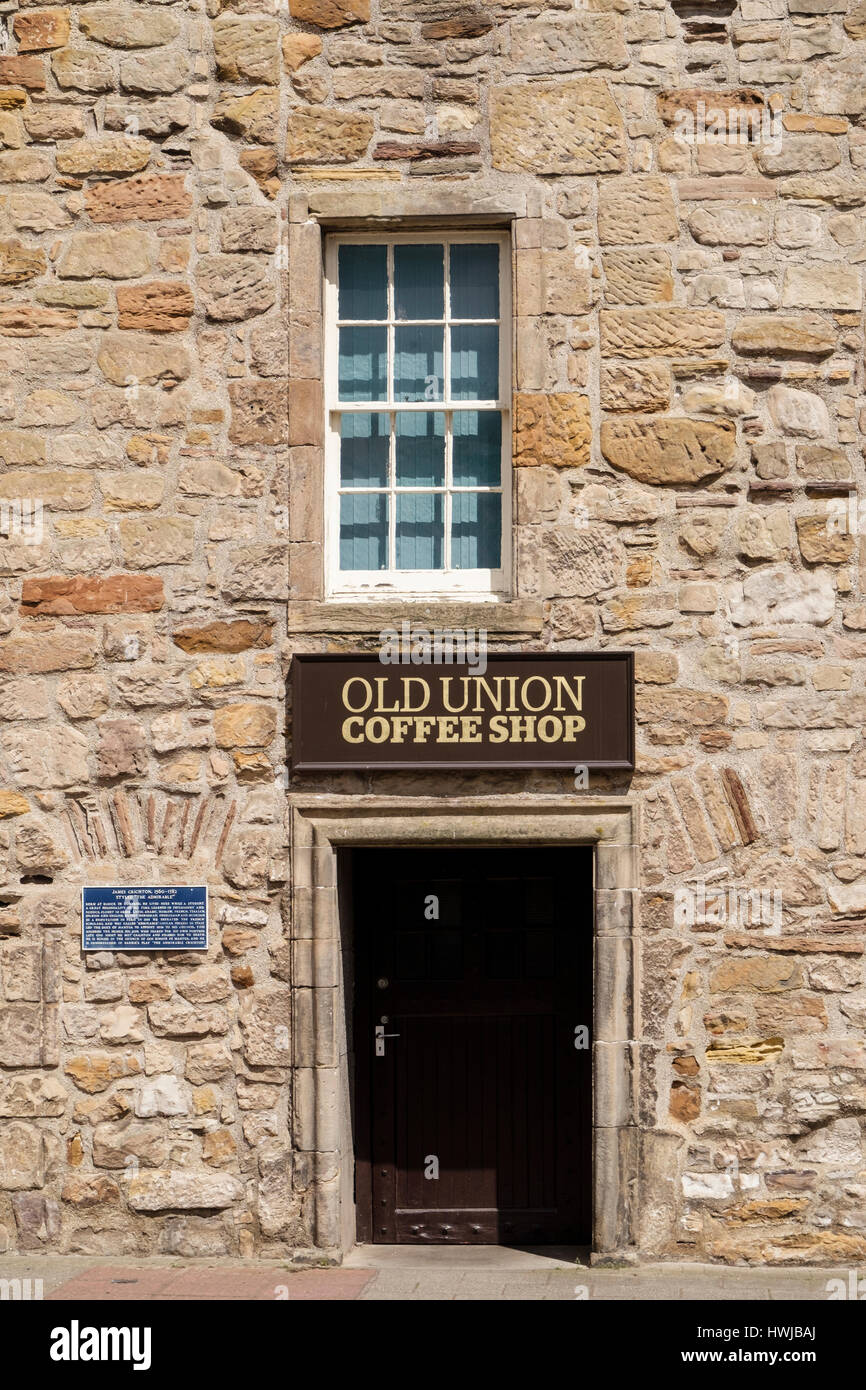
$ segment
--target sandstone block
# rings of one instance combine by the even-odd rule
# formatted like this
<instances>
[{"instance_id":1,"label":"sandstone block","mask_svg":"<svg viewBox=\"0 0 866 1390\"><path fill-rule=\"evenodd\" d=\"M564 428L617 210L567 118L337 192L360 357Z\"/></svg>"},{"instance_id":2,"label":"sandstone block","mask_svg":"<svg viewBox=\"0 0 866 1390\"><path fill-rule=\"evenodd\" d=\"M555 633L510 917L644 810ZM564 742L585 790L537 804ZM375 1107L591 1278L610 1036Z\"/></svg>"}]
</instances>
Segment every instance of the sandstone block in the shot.
<instances>
[{"instance_id":1,"label":"sandstone block","mask_svg":"<svg viewBox=\"0 0 866 1390\"><path fill-rule=\"evenodd\" d=\"M286 442L288 427L288 399L287 384L279 379L271 381L243 381L231 382L228 387L232 411L228 438L234 443L275 445Z\"/></svg>"},{"instance_id":2,"label":"sandstone block","mask_svg":"<svg viewBox=\"0 0 866 1390\"><path fill-rule=\"evenodd\" d=\"M147 771L147 751L145 730L133 720L105 720L98 725L99 741L96 751L97 775L102 778L111 779L119 777L142 777ZM125 1034L120 1041L132 1041ZM101 1034L103 1041L110 1041L105 1035Z\"/></svg>"},{"instance_id":3,"label":"sandstone block","mask_svg":"<svg viewBox=\"0 0 866 1390\"><path fill-rule=\"evenodd\" d=\"M508 71L547 76L559 72L568 72L599 67L612 68L625 67L628 62L628 53L623 36L623 23L619 15L586 13L548 14L539 19L515 20L511 25L511 42L507 62Z\"/></svg>"},{"instance_id":4,"label":"sandstone block","mask_svg":"<svg viewBox=\"0 0 866 1390\"><path fill-rule=\"evenodd\" d=\"M239 1022L244 1042L244 1056L249 1065L264 1066L287 1066L291 1063L290 1040L291 1001L289 988L277 986L273 988L260 990L254 995L247 995L242 998Z\"/></svg>"},{"instance_id":5,"label":"sandstone block","mask_svg":"<svg viewBox=\"0 0 866 1390\"><path fill-rule=\"evenodd\" d=\"M151 148L150 142L143 137L130 135L118 135L73 141L66 144L57 153L57 172L79 176L88 176L96 174L118 174L139 172L150 160Z\"/></svg>"},{"instance_id":6,"label":"sandstone block","mask_svg":"<svg viewBox=\"0 0 866 1390\"><path fill-rule=\"evenodd\" d=\"M814 393L776 384L768 392L768 401L771 417L779 429L787 434L814 439L827 439L830 431L830 419L827 407L822 399Z\"/></svg>"},{"instance_id":7,"label":"sandstone block","mask_svg":"<svg viewBox=\"0 0 866 1390\"><path fill-rule=\"evenodd\" d=\"M22 88L28 91L41 91L46 89L46 79L44 61L40 58L23 56L3 55L0 58L0 85L13 88Z\"/></svg>"},{"instance_id":8,"label":"sandstone block","mask_svg":"<svg viewBox=\"0 0 866 1390\"><path fill-rule=\"evenodd\" d=\"M669 404L671 392L670 371L658 363L649 363L632 366L602 362L600 374L600 402L602 409L609 411L661 411Z\"/></svg>"},{"instance_id":9,"label":"sandstone block","mask_svg":"<svg viewBox=\"0 0 866 1390\"><path fill-rule=\"evenodd\" d=\"M246 546L237 546L232 549L229 565L222 582L222 592L227 599L256 598L284 601L288 598L288 564L286 547L278 545L257 544ZM2 648L0 648L0 661L2 661Z\"/></svg>"},{"instance_id":10,"label":"sandstone block","mask_svg":"<svg viewBox=\"0 0 866 1390\"><path fill-rule=\"evenodd\" d=\"M170 389L189 376L190 368L189 356L186 348L142 335L127 333L106 334L97 357L97 363L104 377L115 386L140 385L158 385Z\"/></svg>"},{"instance_id":11,"label":"sandstone block","mask_svg":"<svg viewBox=\"0 0 866 1390\"><path fill-rule=\"evenodd\" d=\"M7 195L6 210L13 225L19 230L42 232L66 226L70 223L69 213L52 196L36 190L29 190ZM38 132L33 134L34 139L40 138Z\"/></svg>"},{"instance_id":12,"label":"sandstone block","mask_svg":"<svg viewBox=\"0 0 866 1390\"><path fill-rule=\"evenodd\" d=\"M89 774L87 758L88 750L87 740L78 730L62 725L47 725L37 730L12 728L0 733L0 741L14 779L20 786L41 789L58 788L86 784Z\"/></svg>"},{"instance_id":13,"label":"sandstone block","mask_svg":"<svg viewBox=\"0 0 866 1390\"><path fill-rule=\"evenodd\" d=\"M833 352L836 346L836 333L833 326L816 314L796 315L760 315L740 318L735 325L732 334L732 345L739 353L778 356L821 356Z\"/></svg>"},{"instance_id":14,"label":"sandstone block","mask_svg":"<svg viewBox=\"0 0 866 1390\"><path fill-rule=\"evenodd\" d=\"M60 1117L65 1112L67 1101L67 1093L61 1083L51 1074L39 1073L19 1074L0 1080L0 1118Z\"/></svg>"},{"instance_id":15,"label":"sandstone block","mask_svg":"<svg viewBox=\"0 0 866 1390\"><path fill-rule=\"evenodd\" d=\"M234 252L254 251L273 252L276 248L278 236L278 227L274 212L266 208L249 207L233 209L230 213L223 214L220 236L221 251Z\"/></svg>"},{"instance_id":16,"label":"sandstone block","mask_svg":"<svg viewBox=\"0 0 866 1390\"><path fill-rule=\"evenodd\" d=\"M155 510L162 502L165 490L164 479L159 472L143 470L134 474L128 473L109 473L101 476L100 483L105 511Z\"/></svg>"},{"instance_id":17,"label":"sandstone block","mask_svg":"<svg viewBox=\"0 0 866 1390\"><path fill-rule=\"evenodd\" d=\"M61 615L83 613L151 612L160 610L164 602L163 583L159 577L128 575L115 575L103 579L86 577L68 578L25 579L22 586L21 611L24 615Z\"/></svg>"},{"instance_id":18,"label":"sandstone block","mask_svg":"<svg viewBox=\"0 0 866 1390\"><path fill-rule=\"evenodd\" d=\"M604 356L634 358L661 356L713 356L725 340L725 323L723 314L712 310L699 310L675 307L643 307L602 310L600 314L601 345Z\"/></svg>"},{"instance_id":19,"label":"sandstone block","mask_svg":"<svg viewBox=\"0 0 866 1390\"><path fill-rule=\"evenodd\" d=\"M57 701L64 713L71 719L95 718L107 711L111 700L111 689L108 683L102 676L69 676L60 681L57 692Z\"/></svg>"},{"instance_id":20,"label":"sandstone block","mask_svg":"<svg viewBox=\"0 0 866 1390\"><path fill-rule=\"evenodd\" d=\"M186 284L179 282L161 282L155 281L144 285L128 286L119 286L116 293L118 312L118 329L123 329L159 332L180 332L187 328L195 307L193 295Z\"/></svg>"},{"instance_id":21,"label":"sandstone block","mask_svg":"<svg viewBox=\"0 0 866 1390\"><path fill-rule=\"evenodd\" d=\"M290 163L323 162L330 164L350 162L361 158L365 154L374 130L374 123L371 117L360 114L325 110L305 110L291 113L288 120L286 147L286 158Z\"/></svg>"},{"instance_id":22,"label":"sandstone block","mask_svg":"<svg viewBox=\"0 0 866 1390\"><path fill-rule=\"evenodd\" d=\"M51 60L51 67L56 82L60 88L94 94L109 91L116 85L113 62L96 50L66 47L54 54Z\"/></svg>"},{"instance_id":23,"label":"sandstone block","mask_svg":"<svg viewBox=\"0 0 866 1390\"><path fill-rule=\"evenodd\" d=\"M675 240L680 232L669 181L659 176L632 176L605 181L600 184L598 215L599 239L603 244L627 244L656 243Z\"/></svg>"},{"instance_id":24,"label":"sandstone block","mask_svg":"<svg viewBox=\"0 0 866 1390\"><path fill-rule=\"evenodd\" d=\"M190 79L190 63L186 55L180 52L145 53L123 59L120 64L120 85L123 90L148 95L169 95L186 86Z\"/></svg>"},{"instance_id":25,"label":"sandstone block","mask_svg":"<svg viewBox=\"0 0 866 1390\"><path fill-rule=\"evenodd\" d=\"M266 144L275 142L278 133L279 99L276 93L260 90L248 95L223 95L217 103L210 121L217 128L253 141ZM295 35L284 38L284 52L287 38L306 39L312 37L307 35Z\"/></svg>"},{"instance_id":26,"label":"sandstone block","mask_svg":"<svg viewBox=\"0 0 866 1390\"><path fill-rule=\"evenodd\" d=\"M688 221L689 230L696 241L706 245L762 245L768 243L770 230L770 218L766 209L746 204L732 206L717 206L711 209L703 206L692 213Z\"/></svg>"},{"instance_id":27,"label":"sandstone block","mask_svg":"<svg viewBox=\"0 0 866 1390\"><path fill-rule=\"evenodd\" d=\"M68 43L70 31L69 16L68 10L57 8L15 14L13 26L19 53L27 53L62 48Z\"/></svg>"},{"instance_id":28,"label":"sandstone block","mask_svg":"<svg viewBox=\"0 0 866 1390\"><path fill-rule=\"evenodd\" d=\"M225 1044L216 1042L193 1043L186 1049L185 1078L197 1085L221 1080L232 1071L232 1056Z\"/></svg>"},{"instance_id":29,"label":"sandstone block","mask_svg":"<svg viewBox=\"0 0 866 1390\"><path fill-rule=\"evenodd\" d=\"M323 45L320 37L304 33L291 33L283 36L281 43L284 64L286 71L290 73L296 71L304 64L322 52Z\"/></svg>"},{"instance_id":30,"label":"sandstone block","mask_svg":"<svg viewBox=\"0 0 866 1390\"><path fill-rule=\"evenodd\" d=\"M115 1169L129 1169L134 1173L138 1165L153 1168L166 1160L168 1148L167 1137L159 1123L139 1123L127 1117L118 1123L106 1122L95 1125L93 1136L93 1162L96 1167Z\"/></svg>"},{"instance_id":31,"label":"sandstone block","mask_svg":"<svg viewBox=\"0 0 866 1390\"><path fill-rule=\"evenodd\" d=\"M279 26L275 20L262 18L244 18L222 14L215 19L212 26L217 72L220 77L229 82L261 82L275 86L279 81Z\"/></svg>"},{"instance_id":32,"label":"sandstone block","mask_svg":"<svg viewBox=\"0 0 866 1390\"><path fill-rule=\"evenodd\" d=\"M192 558L195 529L194 521L188 518L159 516L143 518L123 518L119 524L119 536L125 563L145 568L166 564L178 564L189 563Z\"/></svg>"},{"instance_id":33,"label":"sandstone block","mask_svg":"<svg viewBox=\"0 0 866 1390\"><path fill-rule=\"evenodd\" d=\"M155 47L170 43L180 32L179 18L168 9L158 10L138 4L112 4L89 5L79 13L79 28L89 38L108 47L127 49Z\"/></svg>"},{"instance_id":34,"label":"sandstone block","mask_svg":"<svg viewBox=\"0 0 866 1390\"><path fill-rule=\"evenodd\" d=\"M43 674L55 671L90 668L96 664L97 654L95 637L89 633L64 632L44 634L39 637L25 637L7 638L0 641L0 672L12 674Z\"/></svg>"},{"instance_id":35,"label":"sandstone block","mask_svg":"<svg viewBox=\"0 0 866 1390\"><path fill-rule=\"evenodd\" d=\"M28 246L17 238L2 238L0 242L0 285L15 285L25 283L44 274L47 267L45 254L40 247Z\"/></svg>"},{"instance_id":36,"label":"sandstone block","mask_svg":"<svg viewBox=\"0 0 866 1390\"><path fill-rule=\"evenodd\" d=\"M88 473L76 471L58 471L45 469L31 470L8 470L2 477L7 496L41 498L44 505L54 511L78 511L88 508L92 499L93 479Z\"/></svg>"},{"instance_id":37,"label":"sandstone block","mask_svg":"<svg viewBox=\"0 0 866 1390\"><path fill-rule=\"evenodd\" d=\"M93 222L106 223L128 220L158 221L183 219L190 214L192 204L184 175L143 175L118 182L97 184L86 190L85 204L88 215Z\"/></svg>"},{"instance_id":38,"label":"sandstone block","mask_svg":"<svg viewBox=\"0 0 866 1390\"><path fill-rule=\"evenodd\" d=\"M265 312L275 303L276 292L269 263L259 258L237 255L224 255L216 254L201 257L195 270L200 292L208 316L218 321L236 321Z\"/></svg>"},{"instance_id":39,"label":"sandstone block","mask_svg":"<svg viewBox=\"0 0 866 1390\"><path fill-rule=\"evenodd\" d=\"M153 241L149 235L131 229L119 231L95 231L74 233L66 242L57 265L57 274L62 278L89 279L94 276L115 279L136 278L149 272L155 256Z\"/></svg>"},{"instance_id":40,"label":"sandstone block","mask_svg":"<svg viewBox=\"0 0 866 1390\"><path fill-rule=\"evenodd\" d=\"M606 252L603 258L603 265L605 277L605 299L607 304L620 305L647 304L672 300L674 284L669 255L664 251L648 249L631 251L619 250Z\"/></svg>"},{"instance_id":41,"label":"sandstone block","mask_svg":"<svg viewBox=\"0 0 866 1390\"><path fill-rule=\"evenodd\" d=\"M802 969L798 962L757 955L736 960L725 961L715 968L710 977L710 989L712 993L720 993L740 991L751 993L776 993L800 987L802 983Z\"/></svg>"},{"instance_id":42,"label":"sandstone block","mask_svg":"<svg viewBox=\"0 0 866 1390\"><path fill-rule=\"evenodd\" d=\"M841 152L839 141L830 133L789 133L779 141L780 147L777 151L766 147L759 148L756 155L756 163L763 173L773 175L803 174L833 169L841 163Z\"/></svg>"},{"instance_id":43,"label":"sandstone block","mask_svg":"<svg viewBox=\"0 0 866 1390\"><path fill-rule=\"evenodd\" d=\"M743 583L730 586L729 594L731 618L736 626L745 626L756 623L814 622L825 623L832 618L835 608L835 591L831 578L824 573L798 574L787 568L779 567L771 569L762 569L749 576Z\"/></svg>"},{"instance_id":44,"label":"sandstone block","mask_svg":"<svg viewBox=\"0 0 866 1390\"><path fill-rule=\"evenodd\" d=\"M213 720L216 745L224 748L247 747L266 747L272 742L276 732L276 712L270 706L244 703L222 707L215 712Z\"/></svg>"},{"instance_id":45,"label":"sandstone block","mask_svg":"<svg viewBox=\"0 0 866 1390\"><path fill-rule=\"evenodd\" d=\"M16 1121L0 1126L0 1191L23 1191L42 1188L45 1178L44 1138L41 1131L34 1126Z\"/></svg>"},{"instance_id":46,"label":"sandstone block","mask_svg":"<svg viewBox=\"0 0 866 1390\"><path fill-rule=\"evenodd\" d=\"M625 167L625 131L619 110L606 82L599 78L591 77L552 86L528 85L494 88L490 95L490 131L493 166L503 170L521 170L544 174L591 174L617 172Z\"/></svg>"},{"instance_id":47,"label":"sandstone block","mask_svg":"<svg viewBox=\"0 0 866 1390\"><path fill-rule=\"evenodd\" d=\"M370 17L370 0L289 0L289 11L293 18L305 22L314 24L321 28L332 29L369 21Z\"/></svg>"},{"instance_id":48,"label":"sandstone block","mask_svg":"<svg viewBox=\"0 0 866 1390\"><path fill-rule=\"evenodd\" d=\"M713 422L675 418L636 416L604 421L601 430L601 450L608 463L642 482L665 484L695 483L725 471L735 461L736 433L734 425L727 421Z\"/></svg>"},{"instance_id":49,"label":"sandstone block","mask_svg":"<svg viewBox=\"0 0 866 1390\"><path fill-rule=\"evenodd\" d=\"M765 98L761 91L754 88L744 87L729 89L711 87L704 88L668 89L659 93L656 99L657 110L662 121L669 125L681 125L684 112L696 117L702 111L706 129L711 130L721 116L724 130L734 128L734 123L729 117L735 113L738 128L742 120L749 121L761 116L765 108Z\"/></svg>"},{"instance_id":50,"label":"sandstone block","mask_svg":"<svg viewBox=\"0 0 866 1390\"><path fill-rule=\"evenodd\" d=\"M826 512L804 516L798 516L795 521L799 547L804 560L811 564L843 564L849 560L854 550L855 538L850 532L838 530Z\"/></svg>"},{"instance_id":51,"label":"sandstone block","mask_svg":"<svg viewBox=\"0 0 866 1390\"><path fill-rule=\"evenodd\" d=\"M270 647L273 639L273 628L271 623L242 619L215 622L198 627L175 628L172 638L173 642L183 650L191 654L214 652L237 653L250 649Z\"/></svg>"},{"instance_id":52,"label":"sandstone block","mask_svg":"<svg viewBox=\"0 0 866 1390\"><path fill-rule=\"evenodd\" d=\"M239 1178L227 1174L183 1169L167 1169L137 1175L130 1180L127 1193L128 1204L133 1210L147 1212L182 1209L199 1210L219 1210L229 1207L244 1196L244 1187Z\"/></svg>"},{"instance_id":53,"label":"sandstone block","mask_svg":"<svg viewBox=\"0 0 866 1390\"><path fill-rule=\"evenodd\" d=\"M229 1020L225 1010L216 1006L208 1007L198 1006L194 1007L177 1001L155 1003L149 1006L147 1012L150 1026L158 1036L180 1037L201 1037L210 1033L220 1035L227 1033L229 1029Z\"/></svg>"},{"instance_id":54,"label":"sandstone block","mask_svg":"<svg viewBox=\"0 0 866 1390\"><path fill-rule=\"evenodd\" d=\"M52 176L52 161L43 153L28 149L12 149L0 151L0 182L41 182Z\"/></svg>"},{"instance_id":55,"label":"sandstone block","mask_svg":"<svg viewBox=\"0 0 866 1390\"><path fill-rule=\"evenodd\" d=\"M579 467L589 462L592 439L591 411L588 397L577 393L519 394L515 397L514 462L516 466L550 465L557 467Z\"/></svg>"},{"instance_id":56,"label":"sandstone block","mask_svg":"<svg viewBox=\"0 0 866 1390\"><path fill-rule=\"evenodd\" d=\"M860 273L857 269L837 264L788 266L783 277L782 304L786 307L814 309L859 310L862 305L862 286Z\"/></svg>"}]
</instances>

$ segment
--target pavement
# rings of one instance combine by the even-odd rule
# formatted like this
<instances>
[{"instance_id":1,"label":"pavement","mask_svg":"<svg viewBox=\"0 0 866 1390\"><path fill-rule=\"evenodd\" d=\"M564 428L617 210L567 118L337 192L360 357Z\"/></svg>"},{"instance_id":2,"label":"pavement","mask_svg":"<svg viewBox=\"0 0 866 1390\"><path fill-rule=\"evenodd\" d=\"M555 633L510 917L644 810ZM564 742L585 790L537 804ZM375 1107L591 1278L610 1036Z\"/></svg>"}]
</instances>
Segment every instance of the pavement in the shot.
<instances>
[{"instance_id":1,"label":"pavement","mask_svg":"<svg viewBox=\"0 0 866 1390\"><path fill-rule=\"evenodd\" d=\"M572 1250L519 1250L500 1247L454 1247L360 1246L347 1257L341 1267L297 1268L280 1261L182 1260L171 1256L140 1259L76 1256L0 1255L0 1299L16 1296L17 1288L2 1281L31 1280L29 1297L39 1296L34 1280L41 1280L41 1296L48 1301L381 1301L588 1300L829 1301L829 1281L842 1279L847 1290L854 1279L866 1279L866 1269L734 1267L674 1263L607 1269L587 1267L584 1253Z\"/></svg>"}]
</instances>

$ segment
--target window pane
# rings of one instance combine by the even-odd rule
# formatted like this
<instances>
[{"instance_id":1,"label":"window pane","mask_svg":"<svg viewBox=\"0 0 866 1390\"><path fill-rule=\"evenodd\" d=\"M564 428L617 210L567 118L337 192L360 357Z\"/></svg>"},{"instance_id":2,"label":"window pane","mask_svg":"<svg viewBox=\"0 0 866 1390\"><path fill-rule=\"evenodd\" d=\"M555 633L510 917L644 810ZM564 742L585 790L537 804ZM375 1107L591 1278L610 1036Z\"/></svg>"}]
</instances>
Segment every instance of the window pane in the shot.
<instances>
[{"instance_id":1,"label":"window pane","mask_svg":"<svg viewBox=\"0 0 866 1390\"><path fill-rule=\"evenodd\" d=\"M501 564L501 493L454 493L452 499L451 561L453 569L499 569Z\"/></svg>"},{"instance_id":2,"label":"window pane","mask_svg":"<svg viewBox=\"0 0 866 1390\"><path fill-rule=\"evenodd\" d=\"M388 544L388 500L385 494L343 494L340 499L340 570L379 570L387 568Z\"/></svg>"},{"instance_id":3,"label":"window pane","mask_svg":"<svg viewBox=\"0 0 866 1390\"><path fill-rule=\"evenodd\" d=\"M339 399L349 401L378 401L387 399L387 328L340 328L338 379Z\"/></svg>"},{"instance_id":4,"label":"window pane","mask_svg":"<svg viewBox=\"0 0 866 1390\"><path fill-rule=\"evenodd\" d=\"M339 294L338 317L342 320L383 320L387 318L387 248L383 245L357 245L345 244L338 247L338 274Z\"/></svg>"},{"instance_id":5,"label":"window pane","mask_svg":"<svg viewBox=\"0 0 866 1390\"><path fill-rule=\"evenodd\" d=\"M453 481L455 486L500 486L501 478L502 419L499 411L455 411L453 415Z\"/></svg>"},{"instance_id":6,"label":"window pane","mask_svg":"<svg viewBox=\"0 0 866 1390\"><path fill-rule=\"evenodd\" d=\"M499 248L497 244L470 244L456 243L450 247L450 287L451 317L459 319L478 318L499 318Z\"/></svg>"},{"instance_id":7,"label":"window pane","mask_svg":"<svg viewBox=\"0 0 866 1390\"><path fill-rule=\"evenodd\" d=\"M497 325L471 325L451 328L451 368L452 398L459 400L471 399L486 400L498 400L499 372L498 350L499 332Z\"/></svg>"},{"instance_id":8,"label":"window pane","mask_svg":"<svg viewBox=\"0 0 866 1390\"><path fill-rule=\"evenodd\" d=\"M394 247L394 269L395 315L396 319L442 319L444 315L444 249L442 245L399 244Z\"/></svg>"},{"instance_id":9,"label":"window pane","mask_svg":"<svg viewBox=\"0 0 866 1390\"><path fill-rule=\"evenodd\" d=\"M390 417L385 413L366 414L344 414L341 418L341 486L382 487L387 486L389 449Z\"/></svg>"},{"instance_id":10,"label":"window pane","mask_svg":"<svg viewBox=\"0 0 866 1390\"><path fill-rule=\"evenodd\" d=\"M396 419L396 481L398 486L443 486L445 473L445 415L440 412L434 413L420 412L398 413Z\"/></svg>"},{"instance_id":11,"label":"window pane","mask_svg":"<svg viewBox=\"0 0 866 1390\"><path fill-rule=\"evenodd\" d=\"M395 332L395 360L394 399L400 401L441 400L443 395L444 347L443 328L431 326L419 327L396 327Z\"/></svg>"},{"instance_id":12,"label":"window pane","mask_svg":"<svg viewBox=\"0 0 866 1390\"><path fill-rule=\"evenodd\" d=\"M399 570L442 569L444 552L443 494L426 494L402 493L397 495L396 542L396 565Z\"/></svg>"}]
</instances>

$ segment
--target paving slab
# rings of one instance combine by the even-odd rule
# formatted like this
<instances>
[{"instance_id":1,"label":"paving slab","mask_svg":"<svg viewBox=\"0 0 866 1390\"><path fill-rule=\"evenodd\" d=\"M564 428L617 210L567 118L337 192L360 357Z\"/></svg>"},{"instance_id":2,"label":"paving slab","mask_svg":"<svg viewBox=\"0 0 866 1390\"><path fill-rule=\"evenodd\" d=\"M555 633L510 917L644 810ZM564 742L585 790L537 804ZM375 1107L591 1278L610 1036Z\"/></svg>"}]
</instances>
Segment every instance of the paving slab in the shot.
<instances>
[{"instance_id":1,"label":"paving slab","mask_svg":"<svg viewBox=\"0 0 866 1390\"><path fill-rule=\"evenodd\" d=\"M849 1269L740 1267L672 1263L610 1269L587 1266L584 1251L517 1250L501 1247L409 1247L358 1246L339 1267L294 1267L283 1261L240 1262L227 1259L180 1260L177 1256L142 1259L77 1256L0 1255L0 1279L41 1280L41 1293L46 1300L80 1302L188 1301L510 1301L571 1300L728 1302L732 1300L785 1302L828 1301L831 1279L849 1280Z\"/></svg>"}]
</instances>

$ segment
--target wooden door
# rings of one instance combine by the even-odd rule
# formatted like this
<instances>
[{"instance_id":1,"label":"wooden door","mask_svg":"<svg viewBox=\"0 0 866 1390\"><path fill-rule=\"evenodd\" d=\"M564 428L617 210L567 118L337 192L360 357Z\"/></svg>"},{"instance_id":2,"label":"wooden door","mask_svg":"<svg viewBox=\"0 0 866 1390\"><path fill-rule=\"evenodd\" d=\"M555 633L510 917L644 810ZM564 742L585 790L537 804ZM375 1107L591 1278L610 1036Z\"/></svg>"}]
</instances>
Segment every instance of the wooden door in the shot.
<instances>
[{"instance_id":1,"label":"wooden door","mask_svg":"<svg viewBox=\"0 0 866 1390\"><path fill-rule=\"evenodd\" d=\"M387 1243L588 1243L590 1238L590 1184L592 953L592 859L590 850L470 849L354 851L352 873L357 965L355 1027L357 1102L359 1238Z\"/></svg>"}]
</instances>

